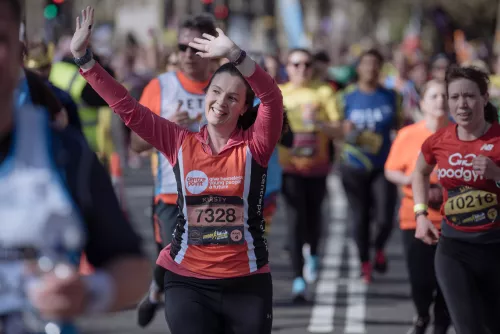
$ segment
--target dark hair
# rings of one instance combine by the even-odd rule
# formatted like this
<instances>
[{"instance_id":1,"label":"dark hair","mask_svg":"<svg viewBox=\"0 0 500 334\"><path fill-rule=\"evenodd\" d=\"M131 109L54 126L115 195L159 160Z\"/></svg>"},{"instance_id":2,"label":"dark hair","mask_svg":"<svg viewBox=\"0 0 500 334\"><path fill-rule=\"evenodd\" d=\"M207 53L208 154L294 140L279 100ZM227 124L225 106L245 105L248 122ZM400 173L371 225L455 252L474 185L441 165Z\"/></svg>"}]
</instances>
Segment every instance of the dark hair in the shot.
<instances>
[{"instance_id":1,"label":"dark hair","mask_svg":"<svg viewBox=\"0 0 500 334\"><path fill-rule=\"evenodd\" d=\"M362 52L358 59L356 66L361 62L363 58L367 56L371 56L375 57L378 61L381 66L384 62L384 58L380 51L379 51L376 49L372 48Z\"/></svg>"},{"instance_id":2,"label":"dark hair","mask_svg":"<svg viewBox=\"0 0 500 334\"><path fill-rule=\"evenodd\" d=\"M447 90L448 90L450 83L456 80L461 79L466 79L472 81L477 85L482 96L488 93L489 83L489 79L488 74L475 67L462 67L455 65L449 67L446 74L446 78ZM485 119L488 123L498 122L498 113L496 107L494 107L492 103L488 101L484 109L484 115Z\"/></svg>"},{"instance_id":3,"label":"dark hair","mask_svg":"<svg viewBox=\"0 0 500 334\"><path fill-rule=\"evenodd\" d=\"M304 53L312 60L314 60L313 57L312 53L307 49L303 48L291 48L288 53L287 60L288 62L288 58L294 53L299 52Z\"/></svg>"},{"instance_id":4,"label":"dark hair","mask_svg":"<svg viewBox=\"0 0 500 334\"><path fill-rule=\"evenodd\" d=\"M251 87L243 76L235 66L231 63L225 63L217 69L211 78L205 90L205 93L211 85L214 78L219 74L223 73L227 73L233 76L237 76L241 78L245 84L246 88L245 105L247 107L247 111L242 115L238 118L237 127L245 130L254 124L257 116L258 110L260 104L254 105L255 98L255 94ZM288 124L288 120L285 113L287 112L283 111L283 115L282 136L289 130Z\"/></svg>"},{"instance_id":5,"label":"dark hair","mask_svg":"<svg viewBox=\"0 0 500 334\"><path fill-rule=\"evenodd\" d=\"M0 0L2 3L6 3L10 8L12 12L13 16L13 18L16 22L20 24L22 22L22 18L23 12L21 2L18 0Z\"/></svg>"},{"instance_id":6,"label":"dark hair","mask_svg":"<svg viewBox=\"0 0 500 334\"><path fill-rule=\"evenodd\" d=\"M133 32L128 32L126 35L126 45L129 47L137 47L139 44L136 37Z\"/></svg>"},{"instance_id":7,"label":"dark hair","mask_svg":"<svg viewBox=\"0 0 500 334\"><path fill-rule=\"evenodd\" d=\"M315 61L325 63L329 63L331 62L331 58L330 57L326 51L320 51L316 53L315 53L313 57Z\"/></svg>"},{"instance_id":8,"label":"dark hair","mask_svg":"<svg viewBox=\"0 0 500 334\"><path fill-rule=\"evenodd\" d=\"M180 25L179 29L191 29L196 30L203 34L204 32L213 36L217 36L216 26L215 24L215 20L213 16L207 13L203 13L198 15L194 16L187 17Z\"/></svg>"}]
</instances>

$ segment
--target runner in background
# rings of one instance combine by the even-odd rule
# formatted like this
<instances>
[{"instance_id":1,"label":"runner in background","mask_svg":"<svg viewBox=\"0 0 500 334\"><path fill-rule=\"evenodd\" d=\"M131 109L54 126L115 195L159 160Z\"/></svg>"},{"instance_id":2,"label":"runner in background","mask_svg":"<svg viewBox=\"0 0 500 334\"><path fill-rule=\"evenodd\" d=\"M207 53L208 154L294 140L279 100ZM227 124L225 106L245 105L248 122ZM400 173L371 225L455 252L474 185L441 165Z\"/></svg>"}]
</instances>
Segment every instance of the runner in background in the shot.
<instances>
[{"instance_id":1,"label":"runner in background","mask_svg":"<svg viewBox=\"0 0 500 334\"><path fill-rule=\"evenodd\" d=\"M419 113L418 109L419 105L419 95L414 83L409 79L410 67L409 61L405 54L399 49L397 49L394 54L393 61L396 71L395 75L390 75L385 78L383 84L386 88L394 90L402 96L402 105L405 125L414 123L419 117Z\"/></svg>"},{"instance_id":2,"label":"runner in background","mask_svg":"<svg viewBox=\"0 0 500 334\"><path fill-rule=\"evenodd\" d=\"M62 128L66 127L68 124L68 114L61 103L44 80L44 79L32 71L23 67L20 71L18 85L16 94L20 94L23 97L17 101L17 107L21 107L25 103L33 103L34 105L43 107L48 111L50 119L57 127ZM19 39L22 49L20 62L24 64L24 58L26 55L27 50L26 43L26 35L25 24L21 22L20 27Z\"/></svg>"},{"instance_id":3,"label":"runner in background","mask_svg":"<svg viewBox=\"0 0 500 334\"><path fill-rule=\"evenodd\" d=\"M229 39L221 30L217 29L218 37L206 34L190 43L189 47L200 50L197 54L203 58L227 58L232 62L221 67L212 77L205 99L205 114L208 122L197 134L181 127L154 113L139 103L92 59L82 64L82 74L104 97L131 129L163 153L174 168L179 191L179 217L172 243L161 252L157 262L167 270L165 276L165 314L172 334L225 333L252 333L270 334L272 329L272 280L268 263L268 247L264 235L265 227L261 207L267 163L280 137L283 124L283 107L281 93L274 80ZM76 57L88 56L87 43L91 31L87 28L93 23L93 10L87 7L82 24L78 21L72 49ZM256 122L245 131L246 124L253 113L257 113ZM252 108L255 96L253 88L261 102L258 110Z\"/></svg>"},{"instance_id":4,"label":"runner in background","mask_svg":"<svg viewBox=\"0 0 500 334\"><path fill-rule=\"evenodd\" d=\"M306 297L306 282L311 283L317 280L319 265L318 248L320 239L322 219L322 206L326 193L326 179L331 169L330 148L330 140L337 134L340 127L336 123L339 118L335 108L335 91L326 83L313 81L313 58L309 50L299 49L294 49L289 52L287 69L290 82L280 86L283 95L285 108L294 137L292 148L279 147L280 162L283 168L283 180L282 191L291 232L291 240L290 245L293 270L295 278L292 289L292 296L295 302L303 301ZM303 248L305 244L309 244L309 253L304 262Z\"/></svg>"},{"instance_id":5,"label":"runner in background","mask_svg":"<svg viewBox=\"0 0 500 334\"><path fill-rule=\"evenodd\" d=\"M149 68L155 69L157 68L152 66L156 63L157 41L154 34L150 32L151 42L151 47L146 49L140 45L136 38L132 33L127 33L124 47L120 49L115 62L113 62L113 68L116 74L116 79L126 87L131 95L136 99L140 99L145 86L149 83L156 73ZM106 121L111 122L111 132L115 149L118 153L122 161L125 161L129 167L136 169L141 167L141 160L140 155L131 149L131 130L109 109ZM147 67L147 58L151 59L152 64Z\"/></svg>"},{"instance_id":6,"label":"runner in background","mask_svg":"<svg viewBox=\"0 0 500 334\"><path fill-rule=\"evenodd\" d=\"M390 150L393 132L401 127L402 122L401 101L399 94L393 90L382 87L378 81L383 60L381 53L373 49L364 52L360 57L357 67L358 80L357 84L349 86L338 95L338 112L344 120L344 142L340 167L343 185L345 190L354 227L354 238L356 242L362 267L362 277L366 283L371 282L373 269L378 272L385 273L388 269L387 259L384 251L393 227L394 212L397 199L397 188L384 177L384 165ZM370 262L371 234L371 221L377 225L378 229L374 244L376 253L374 263Z\"/></svg>"},{"instance_id":7,"label":"runner in background","mask_svg":"<svg viewBox=\"0 0 500 334\"><path fill-rule=\"evenodd\" d=\"M110 157L99 153L99 147L103 150L108 150L110 143L98 143L97 136L99 121L99 108L108 106L100 97L79 75L78 68L75 64L69 50L63 50L67 52L63 56L62 60L52 64L49 80L57 87L68 93L78 105L78 110L83 129L83 132L90 146L100 157L103 162L109 161ZM114 76L114 73L111 68L106 67L106 70ZM111 136L105 136L106 139Z\"/></svg>"},{"instance_id":8,"label":"runner in background","mask_svg":"<svg viewBox=\"0 0 500 334\"><path fill-rule=\"evenodd\" d=\"M314 69L314 78L319 81L328 83L332 88L336 92L344 88L344 86L334 80L330 78L329 71L331 61L330 57L326 51L319 51L313 55Z\"/></svg>"},{"instance_id":9,"label":"runner in background","mask_svg":"<svg viewBox=\"0 0 500 334\"><path fill-rule=\"evenodd\" d=\"M178 43L179 71L163 73L149 83L144 89L140 103L146 106L156 114L194 132L198 132L204 121L204 97L209 78L212 74L209 64L214 61L196 56L196 50L187 45L195 39L205 33L212 35L216 35L215 24L213 18L205 14L188 18L182 22L179 28ZM158 253L172 241L172 237L179 213L177 193L178 189L173 168L164 155L157 151L153 154L152 163L153 173L155 180L153 215L153 226ZM164 283L165 270L161 266L156 266L154 279L149 293L138 307L138 322L141 327L147 326L153 319L159 304ZM150 150L153 146L135 134L132 134L132 148L138 153Z\"/></svg>"},{"instance_id":10,"label":"runner in background","mask_svg":"<svg viewBox=\"0 0 500 334\"><path fill-rule=\"evenodd\" d=\"M451 64L451 62L448 57L444 54L437 54L437 55L433 57L430 63L431 65L431 79L437 79L435 80L445 81L446 77L446 73Z\"/></svg>"},{"instance_id":11,"label":"runner in background","mask_svg":"<svg viewBox=\"0 0 500 334\"><path fill-rule=\"evenodd\" d=\"M266 191L264 197L264 203L263 214L266 224L265 236L268 237L269 235L273 220L274 215L277 209L278 197L280 195L282 188L282 168L279 161L279 154L278 145L282 145L284 147L291 148L293 144L293 134L289 128L287 116L285 111L282 133L282 136L268 163L266 183ZM251 54L252 59L267 72L267 69L265 65L265 56L258 54ZM254 108L257 108L260 100L256 97L254 103ZM250 126L254 123L255 119L248 125Z\"/></svg>"},{"instance_id":12,"label":"runner in background","mask_svg":"<svg viewBox=\"0 0 500 334\"><path fill-rule=\"evenodd\" d=\"M423 115L423 121L402 128L393 142L389 156L385 164L385 176L391 182L402 188L403 194L399 212L399 219L410 282L412 299L417 313L413 328L406 334L425 334L431 320L429 311L433 304L434 334L446 334L450 323L444 298L436 280L434 262L436 246L428 245L415 238L416 224L413 210L414 204L411 186L412 176L422 144L432 134L448 125L449 120L446 103L446 83L434 80L428 82L422 89L422 97L420 104ZM442 217L439 211L443 197L441 188L438 184L438 174L436 170L430 175L431 186L429 192L429 219L438 230L440 228Z\"/></svg>"},{"instance_id":13,"label":"runner in background","mask_svg":"<svg viewBox=\"0 0 500 334\"><path fill-rule=\"evenodd\" d=\"M75 103L69 94L55 86L49 81L49 79L52 63L52 47L41 41L39 42L29 42L27 45L27 50L24 62L25 68L35 73L43 79L52 92L59 100L67 113L68 124L78 131L82 133L82 125L78 113L78 109ZM30 81L30 74L27 73L28 81Z\"/></svg>"},{"instance_id":14,"label":"runner in background","mask_svg":"<svg viewBox=\"0 0 500 334\"><path fill-rule=\"evenodd\" d=\"M497 262L500 257L500 207L498 201L500 194L500 126L497 121L497 112L494 106L488 102L488 78L486 74L474 68L453 67L448 71L446 80L449 109L456 123L436 132L423 143L414 174L412 184L415 205L414 210L417 222L416 237L428 244L437 244L435 263L436 275L450 313L453 325L457 334L500 333L500 322L498 318L500 307L500 267ZM443 188L443 204L441 208L443 219L440 232L428 217L429 191L430 176L437 165L440 184Z\"/></svg>"}]
</instances>

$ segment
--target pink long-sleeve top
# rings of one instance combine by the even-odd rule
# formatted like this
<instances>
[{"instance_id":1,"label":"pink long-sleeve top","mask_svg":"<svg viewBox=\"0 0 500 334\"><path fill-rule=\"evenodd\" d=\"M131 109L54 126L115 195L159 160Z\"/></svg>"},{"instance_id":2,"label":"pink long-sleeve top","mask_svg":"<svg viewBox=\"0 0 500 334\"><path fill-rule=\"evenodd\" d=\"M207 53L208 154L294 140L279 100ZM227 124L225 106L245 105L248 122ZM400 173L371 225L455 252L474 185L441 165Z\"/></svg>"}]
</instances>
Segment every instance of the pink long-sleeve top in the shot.
<instances>
[{"instance_id":1,"label":"pink long-sleeve top","mask_svg":"<svg viewBox=\"0 0 500 334\"><path fill-rule=\"evenodd\" d=\"M251 184L260 172L265 180L265 168L280 137L283 118L283 102L281 92L273 79L261 68L257 65L253 74L246 79L261 102L255 123L245 131L237 127L232 133L227 143L218 154L214 155L209 144L209 136L206 125L197 133L193 133L154 113L134 99L123 86L111 77L97 62L91 69L81 73L93 88L121 118L127 126L159 151L164 154L174 169L181 164L178 181L182 183L182 191L179 195L180 210L184 217L184 225L178 225L171 245L167 246L158 257L157 264L179 275L208 279L244 276L258 273L269 272L267 244L263 236L262 214L261 209L262 191L252 191L255 186ZM241 232L229 230L227 238L230 244L218 245L198 245L190 239L188 244L188 228L190 233L196 228L186 222L186 215L190 217L188 204L194 197L189 191L187 169L195 170L207 167L210 172L218 173L210 167L218 165L219 173L229 173L233 170L225 166L243 166L239 172L244 176L226 175L231 178L230 184L235 184L235 179L242 178L240 186L231 191L232 198L241 189L244 226ZM196 194L212 197L225 196L217 190L223 187L208 187L212 190ZM247 159L241 163L230 159ZM244 239L231 244L231 240ZM207 183L212 184L212 179L208 178Z\"/></svg>"}]
</instances>

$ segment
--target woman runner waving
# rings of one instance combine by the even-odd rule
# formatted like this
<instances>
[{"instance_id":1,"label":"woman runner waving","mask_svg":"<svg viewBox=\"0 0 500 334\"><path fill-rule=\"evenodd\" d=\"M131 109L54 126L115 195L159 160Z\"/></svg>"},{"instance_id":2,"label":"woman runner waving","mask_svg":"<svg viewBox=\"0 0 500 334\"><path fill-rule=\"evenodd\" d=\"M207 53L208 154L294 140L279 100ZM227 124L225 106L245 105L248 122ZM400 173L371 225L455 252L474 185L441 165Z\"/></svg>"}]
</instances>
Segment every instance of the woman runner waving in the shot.
<instances>
[{"instance_id":1,"label":"woman runner waving","mask_svg":"<svg viewBox=\"0 0 500 334\"><path fill-rule=\"evenodd\" d=\"M273 79L252 60L219 29L217 37L205 34L200 38L196 38L189 46L198 50L198 56L210 58L226 58L231 61L217 70L209 84L205 100L205 112L208 123L199 133L192 133L153 113L133 99L124 88L102 69L92 58L87 48L93 21L93 10L89 7L82 12L83 21L77 20L77 28L72 41L72 51L84 77L131 129L165 155L174 168L178 187L180 213L172 243L161 252L157 263L167 270L165 277L165 295L166 317L172 334L225 333L271 333L272 321L272 284L268 261L268 247L264 237L265 223L263 217L262 206L265 189L267 163L280 137L283 119L283 105L281 93ZM253 125L246 130L244 125L254 112L258 114ZM255 94L261 101L258 111L252 109Z\"/></svg>"}]
</instances>

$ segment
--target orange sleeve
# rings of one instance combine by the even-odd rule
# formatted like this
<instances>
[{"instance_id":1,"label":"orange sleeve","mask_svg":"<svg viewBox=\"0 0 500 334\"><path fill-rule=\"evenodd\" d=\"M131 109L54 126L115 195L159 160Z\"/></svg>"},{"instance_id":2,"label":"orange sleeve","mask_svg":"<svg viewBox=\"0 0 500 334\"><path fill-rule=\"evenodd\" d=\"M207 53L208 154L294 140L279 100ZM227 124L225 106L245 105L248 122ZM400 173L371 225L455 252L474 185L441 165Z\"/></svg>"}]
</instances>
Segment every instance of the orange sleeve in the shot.
<instances>
[{"instance_id":1,"label":"orange sleeve","mask_svg":"<svg viewBox=\"0 0 500 334\"><path fill-rule=\"evenodd\" d=\"M144 89L140 99L139 103L145 106L155 113L155 114L160 115L161 109L161 88L159 78L154 78L156 79L151 80L148 84Z\"/></svg>"},{"instance_id":2,"label":"orange sleeve","mask_svg":"<svg viewBox=\"0 0 500 334\"><path fill-rule=\"evenodd\" d=\"M396 171L400 171L405 172L407 167L407 163L404 158L405 156L405 141L407 137L404 130L398 133L393 143L392 144L390 152L385 164L384 168L387 170Z\"/></svg>"}]
</instances>

